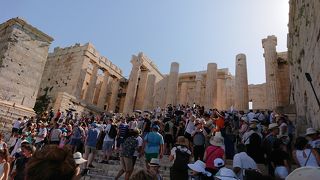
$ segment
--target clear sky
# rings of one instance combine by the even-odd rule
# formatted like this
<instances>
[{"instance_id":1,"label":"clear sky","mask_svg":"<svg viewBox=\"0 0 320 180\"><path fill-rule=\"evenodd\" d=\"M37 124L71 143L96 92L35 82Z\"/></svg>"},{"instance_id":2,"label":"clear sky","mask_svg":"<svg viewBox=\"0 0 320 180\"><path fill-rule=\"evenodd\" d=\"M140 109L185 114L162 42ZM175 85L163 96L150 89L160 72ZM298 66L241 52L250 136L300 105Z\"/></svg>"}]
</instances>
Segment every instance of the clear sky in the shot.
<instances>
[{"instance_id":1,"label":"clear sky","mask_svg":"<svg viewBox=\"0 0 320 180\"><path fill-rule=\"evenodd\" d=\"M245 53L247 57L248 79L250 84L265 83L265 71L262 45L261 40L269 35L276 35L278 39L277 51L286 51L288 15L289 9L288 0L157 0L53 0L49 1L41 0L2 0L0 8L0 23L14 17L22 17L29 23L54 38L50 51L57 46L64 47L79 43L92 42L101 55L106 57L123 70L124 76L128 77L131 69L130 59L132 55L142 51L157 65L160 71L164 74L169 72L171 62L175 61L180 64L180 72L198 71L205 70L208 62L214 62L218 64L218 68L229 68L233 75L235 71L235 56L239 53Z\"/></svg>"}]
</instances>

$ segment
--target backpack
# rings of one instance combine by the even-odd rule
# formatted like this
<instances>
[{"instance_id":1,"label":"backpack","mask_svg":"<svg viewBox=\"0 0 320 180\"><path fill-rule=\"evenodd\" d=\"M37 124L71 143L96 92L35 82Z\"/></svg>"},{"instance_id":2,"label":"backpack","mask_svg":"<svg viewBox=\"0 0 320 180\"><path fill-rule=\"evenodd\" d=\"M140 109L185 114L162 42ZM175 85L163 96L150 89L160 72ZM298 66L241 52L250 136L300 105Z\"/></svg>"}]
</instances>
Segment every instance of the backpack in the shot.
<instances>
[{"instance_id":1,"label":"backpack","mask_svg":"<svg viewBox=\"0 0 320 180\"><path fill-rule=\"evenodd\" d=\"M201 146L205 144L205 137L203 133L201 132L196 132L193 137L193 144L199 146Z\"/></svg>"},{"instance_id":2,"label":"backpack","mask_svg":"<svg viewBox=\"0 0 320 180\"><path fill-rule=\"evenodd\" d=\"M103 145L103 141L106 134L106 132L105 131L101 131L98 137L98 142L97 140L96 148L97 150L101 150Z\"/></svg>"},{"instance_id":3,"label":"backpack","mask_svg":"<svg viewBox=\"0 0 320 180\"><path fill-rule=\"evenodd\" d=\"M113 139L114 138L117 136L117 130L116 125L114 125L112 124L110 129L108 133L109 137Z\"/></svg>"},{"instance_id":4,"label":"backpack","mask_svg":"<svg viewBox=\"0 0 320 180\"><path fill-rule=\"evenodd\" d=\"M187 151L181 151L178 147L175 152L176 152L176 157L174 162L172 166L172 168L179 171L183 171L188 170L188 165L190 157L190 154L187 153Z\"/></svg>"},{"instance_id":5,"label":"backpack","mask_svg":"<svg viewBox=\"0 0 320 180\"><path fill-rule=\"evenodd\" d=\"M170 130L170 126L169 122L166 122L164 129L164 132L169 132Z\"/></svg>"}]
</instances>

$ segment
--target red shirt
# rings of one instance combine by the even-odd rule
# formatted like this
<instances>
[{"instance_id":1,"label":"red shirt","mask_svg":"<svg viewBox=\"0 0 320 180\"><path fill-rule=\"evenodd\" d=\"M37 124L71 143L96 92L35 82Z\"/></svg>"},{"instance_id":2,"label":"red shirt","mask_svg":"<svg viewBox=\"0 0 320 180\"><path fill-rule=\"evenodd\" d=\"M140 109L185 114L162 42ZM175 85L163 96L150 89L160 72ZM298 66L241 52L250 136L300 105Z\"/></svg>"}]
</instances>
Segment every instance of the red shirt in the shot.
<instances>
[{"instance_id":1,"label":"red shirt","mask_svg":"<svg viewBox=\"0 0 320 180\"><path fill-rule=\"evenodd\" d=\"M207 147L205 151L206 151L206 168L217 169L214 166L214 161L216 158L220 158L223 159L224 151L221 147L212 145L211 145Z\"/></svg>"}]
</instances>

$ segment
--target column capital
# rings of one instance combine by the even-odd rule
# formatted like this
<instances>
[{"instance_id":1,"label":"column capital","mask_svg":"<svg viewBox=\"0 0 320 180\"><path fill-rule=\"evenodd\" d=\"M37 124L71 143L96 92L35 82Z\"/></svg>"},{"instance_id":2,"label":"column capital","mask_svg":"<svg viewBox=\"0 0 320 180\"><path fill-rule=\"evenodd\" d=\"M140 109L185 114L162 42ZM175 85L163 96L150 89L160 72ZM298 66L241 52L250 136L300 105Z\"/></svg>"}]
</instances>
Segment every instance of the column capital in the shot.
<instances>
[{"instance_id":1,"label":"column capital","mask_svg":"<svg viewBox=\"0 0 320 180\"><path fill-rule=\"evenodd\" d=\"M262 39L262 45L264 49L266 46L276 46L277 44L277 37L273 35L272 36L268 36L267 38Z\"/></svg>"}]
</instances>

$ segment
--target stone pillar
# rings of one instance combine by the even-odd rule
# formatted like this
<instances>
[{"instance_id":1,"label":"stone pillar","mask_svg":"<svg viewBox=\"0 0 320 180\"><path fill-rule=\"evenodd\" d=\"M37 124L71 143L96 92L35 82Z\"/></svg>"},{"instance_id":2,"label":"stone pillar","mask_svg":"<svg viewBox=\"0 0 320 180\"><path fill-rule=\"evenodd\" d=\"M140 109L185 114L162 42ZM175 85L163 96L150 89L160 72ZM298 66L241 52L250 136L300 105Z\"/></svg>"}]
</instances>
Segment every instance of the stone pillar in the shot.
<instances>
[{"instance_id":1,"label":"stone pillar","mask_svg":"<svg viewBox=\"0 0 320 180\"><path fill-rule=\"evenodd\" d=\"M112 94L111 95L109 108L109 112L115 112L116 107L117 103L119 88L120 80L116 78L114 78L113 81L112 92L111 92Z\"/></svg>"},{"instance_id":2,"label":"stone pillar","mask_svg":"<svg viewBox=\"0 0 320 180\"><path fill-rule=\"evenodd\" d=\"M248 86L247 71L246 58L245 54L238 54L236 57L236 65L235 84L235 90L236 88L235 95L235 108L236 110L240 110L247 111L249 107Z\"/></svg>"},{"instance_id":3,"label":"stone pillar","mask_svg":"<svg viewBox=\"0 0 320 180\"><path fill-rule=\"evenodd\" d=\"M83 98L84 95L82 93L84 83L87 72L87 69L81 69L79 73L79 77L76 84L76 88L74 88L74 92L76 93L74 93L76 98L79 99Z\"/></svg>"},{"instance_id":4,"label":"stone pillar","mask_svg":"<svg viewBox=\"0 0 320 180\"><path fill-rule=\"evenodd\" d=\"M178 88L178 82L179 64L176 62L172 62L171 65L169 77L167 88L166 103L166 105L171 104L174 106L175 105L176 105L177 94Z\"/></svg>"},{"instance_id":5,"label":"stone pillar","mask_svg":"<svg viewBox=\"0 0 320 180\"><path fill-rule=\"evenodd\" d=\"M103 109L106 102L107 94L108 87L110 75L109 74L106 70L104 73L104 75L102 85L100 90L99 97L98 101L97 106Z\"/></svg>"},{"instance_id":6,"label":"stone pillar","mask_svg":"<svg viewBox=\"0 0 320 180\"><path fill-rule=\"evenodd\" d=\"M187 82L183 82L181 83L180 92L179 103L183 105L186 105L187 103L187 98L188 84Z\"/></svg>"},{"instance_id":7,"label":"stone pillar","mask_svg":"<svg viewBox=\"0 0 320 180\"><path fill-rule=\"evenodd\" d=\"M145 93L143 105L143 110L149 110L149 111L153 110L154 94L155 85L156 77L154 74L149 74L147 80L148 78L147 83Z\"/></svg>"},{"instance_id":8,"label":"stone pillar","mask_svg":"<svg viewBox=\"0 0 320 180\"><path fill-rule=\"evenodd\" d=\"M94 92L96 84L97 78L97 73L99 68L97 64L94 63L93 66L92 75L91 73L90 81L88 86L87 91L85 98L85 101L88 103L92 103L93 99Z\"/></svg>"},{"instance_id":9,"label":"stone pillar","mask_svg":"<svg viewBox=\"0 0 320 180\"><path fill-rule=\"evenodd\" d=\"M207 109L211 109L216 107L217 97L217 64L215 63L209 63L207 66L207 71L206 88L205 95L207 99L205 107Z\"/></svg>"},{"instance_id":10,"label":"stone pillar","mask_svg":"<svg viewBox=\"0 0 320 180\"><path fill-rule=\"evenodd\" d=\"M135 101L134 110L141 110L143 107L145 96L147 82L148 78L148 75L149 71L147 70L141 70L138 82L138 86Z\"/></svg>"},{"instance_id":11,"label":"stone pillar","mask_svg":"<svg viewBox=\"0 0 320 180\"><path fill-rule=\"evenodd\" d=\"M142 64L142 60L137 57L138 56L133 56L131 62L133 65L130 75L129 80L128 86L126 91L126 95L124 103L124 107L123 112L125 113L129 113L133 112L134 103L136 95L138 80L140 72L141 71L140 68Z\"/></svg>"},{"instance_id":12,"label":"stone pillar","mask_svg":"<svg viewBox=\"0 0 320 180\"><path fill-rule=\"evenodd\" d=\"M276 53L277 38L274 36L269 36L261 41L264 49L265 64L266 80L266 84L267 102L268 108L273 109L274 109L278 106L279 106L278 98L277 83L277 51Z\"/></svg>"},{"instance_id":13,"label":"stone pillar","mask_svg":"<svg viewBox=\"0 0 320 180\"><path fill-rule=\"evenodd\" d=\"M194 97L194 101L196 105L201 105L200 103L201 99L201 95L202 81L202 74L198 73L197 72L195 80L196 82L195 93Z\"/></svg>"}]
</instances>

